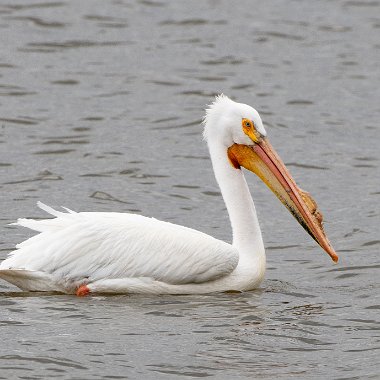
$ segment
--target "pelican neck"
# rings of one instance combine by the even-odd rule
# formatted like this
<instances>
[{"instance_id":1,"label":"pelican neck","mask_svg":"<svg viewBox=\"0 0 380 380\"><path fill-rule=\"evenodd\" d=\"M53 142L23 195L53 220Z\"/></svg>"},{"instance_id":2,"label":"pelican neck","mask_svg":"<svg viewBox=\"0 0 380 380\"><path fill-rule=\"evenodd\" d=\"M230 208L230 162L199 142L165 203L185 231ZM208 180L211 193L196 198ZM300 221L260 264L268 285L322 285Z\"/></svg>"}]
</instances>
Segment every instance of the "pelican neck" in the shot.
<instances>
[{"instance_id":1,"label":"pelican neck","mask_svg":"<svg viewBox=\"0 0 380 380\"><path fill-rule=\"evenodd\" d=\"M251 256L264 254L264 247L260 228L255 207L244 175L241 169L237 169L232 166L227 155L227 147L217 144L209 143L209 149L215 176L221 191L229 215L233 236L233 245L242 253L246 253Z\"/></svg>"}]
</instances>

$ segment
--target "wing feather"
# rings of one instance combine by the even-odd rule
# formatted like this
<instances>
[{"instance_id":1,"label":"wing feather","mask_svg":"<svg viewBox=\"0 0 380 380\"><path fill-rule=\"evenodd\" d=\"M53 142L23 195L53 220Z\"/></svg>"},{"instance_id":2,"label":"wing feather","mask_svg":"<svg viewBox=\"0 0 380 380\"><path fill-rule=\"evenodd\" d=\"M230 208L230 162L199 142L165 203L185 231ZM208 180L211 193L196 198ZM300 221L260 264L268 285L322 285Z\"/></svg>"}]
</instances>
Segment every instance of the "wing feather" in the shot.
<instances>
[{"instance_id":1,"label":"wing feather","mask_svg":"<svg viewBox=\"0 0 380 380\"><path fill-rule=\"evenodd\" d=\"M89 282L102 279L121 278L146 277L173 284L199 283L216 279L231 273L237 265L239 258L237 250L230 245L198 231L181 226L134 214L118 213L103 213L83 212L77 213L70 210L66 213L57 211L43 204L38 204L42 209L55 216L55 218L42 220L20 219L16 224L30 228L41 233L17 245L17 250L13 251L5 261L1 263L0 269L16 268L43 272L66 281L76 281L86 278Z\"/></svg>"}]
</instances>

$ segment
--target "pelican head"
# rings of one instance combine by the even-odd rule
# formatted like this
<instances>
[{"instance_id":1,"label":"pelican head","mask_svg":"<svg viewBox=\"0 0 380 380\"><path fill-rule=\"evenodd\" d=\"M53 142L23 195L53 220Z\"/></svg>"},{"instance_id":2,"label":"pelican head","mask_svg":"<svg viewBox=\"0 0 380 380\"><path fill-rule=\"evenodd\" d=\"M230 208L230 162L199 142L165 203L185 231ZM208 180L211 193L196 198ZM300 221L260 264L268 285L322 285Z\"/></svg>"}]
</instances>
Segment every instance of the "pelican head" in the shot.
<instances>
[{"instance_id":1,"label":"pelican head","mask_svg":"<svg viewBox=\"0 0 380 380\"><path fill-rule=\"evenodd\" d=\"M270 144L260 116L255 109L247 105L235 102L224 95L219 95L206 111L204 135L211 149L214 143L225 147L227 156L232 167L236 170L241 170L241 166L256 174L272 191L316 242L328 253L334 262L338 262L338 257L330 243L323 229L323 217L310 194L300 189L296 184L290 173L281 159Z\"/></svg>"}]
</instances>

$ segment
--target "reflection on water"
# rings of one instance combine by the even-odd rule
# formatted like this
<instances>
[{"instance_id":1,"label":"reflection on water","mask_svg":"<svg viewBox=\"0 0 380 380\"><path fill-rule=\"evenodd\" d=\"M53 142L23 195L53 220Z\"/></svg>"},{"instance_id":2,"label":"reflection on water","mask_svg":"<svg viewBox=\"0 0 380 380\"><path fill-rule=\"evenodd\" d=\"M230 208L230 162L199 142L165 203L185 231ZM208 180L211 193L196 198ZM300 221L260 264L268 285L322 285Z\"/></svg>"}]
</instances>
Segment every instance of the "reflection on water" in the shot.
<instances>
[{"instance_id":1,"label":"reflection on water","mask_svg":"<svg viewBox=\"0 0 380 380\"><path fill-rule=\"evenodd\" d=\"M334 266L255 178L248 178L258 210L268 255L267 279L260 290L249 293L174 297L125 296L76 298L70 296L20 292L4 282L0 282L0 324L3 338L0 347L0 378L169 378L282 378L377 378L379 289L377 280L379 243L379 149L379 85L379 1L291 2L198 2L196 7L189 2L149 1L14 1L0 3L0 160L1 220L0 259L31 232L6 225L19 217L43 217L35 205L36 200L81 211L133 211L193 227L229 242L230 230L224 205L214 179L200 124L204 108L214 94L222 92L259 109L274 144L302 187L311 191L324 211L327 230L342 260Z\"/></svg>"}]
</instances>

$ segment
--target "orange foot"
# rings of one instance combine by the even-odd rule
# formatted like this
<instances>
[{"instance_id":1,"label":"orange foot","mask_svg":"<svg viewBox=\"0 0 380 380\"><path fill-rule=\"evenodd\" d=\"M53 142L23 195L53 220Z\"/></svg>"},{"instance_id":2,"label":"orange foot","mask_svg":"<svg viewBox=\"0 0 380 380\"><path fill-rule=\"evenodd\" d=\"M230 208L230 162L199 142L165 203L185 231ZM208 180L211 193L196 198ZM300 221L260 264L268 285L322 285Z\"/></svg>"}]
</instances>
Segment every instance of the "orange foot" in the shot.
<instances>
[{"instance_id":1,"label":"orange foot","mask_svg":"<svg viewBox=\"0 0 380 380\"><path fill-rule=\"evenodd\" d=\"M90 290L88 286L86 285L83 285L79 286L76 292L76 295L80 297L88 295L90 292Z\"/></svg>"}]
</instances>

